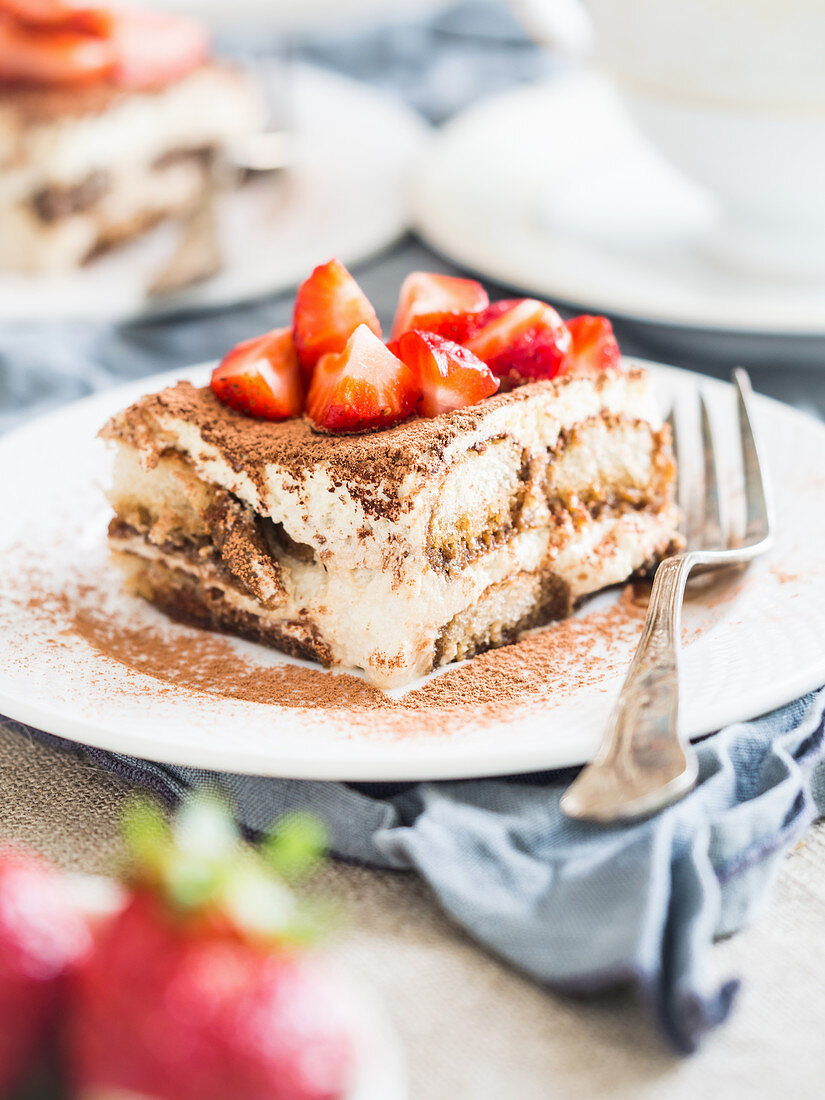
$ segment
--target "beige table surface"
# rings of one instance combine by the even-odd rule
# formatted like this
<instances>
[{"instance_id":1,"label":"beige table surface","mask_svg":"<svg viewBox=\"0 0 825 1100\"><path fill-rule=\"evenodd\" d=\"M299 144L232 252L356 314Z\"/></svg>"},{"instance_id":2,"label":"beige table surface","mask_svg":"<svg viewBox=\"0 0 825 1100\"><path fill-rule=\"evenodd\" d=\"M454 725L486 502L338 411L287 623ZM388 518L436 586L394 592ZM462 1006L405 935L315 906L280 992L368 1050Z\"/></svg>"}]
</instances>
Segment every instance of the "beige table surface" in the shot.
<instances>
[{"instance_id":1,"label":"beige table surface","mask_svg":"<svg viewBox=\"0 0 825 1100\"><path fill-rule=\"evenodd\" d=\"M379 992L408 1052L412 1100L533 1100L601 1097L663 1100L821 1098L825 1095L825 825L819 824L785 862L766 910L754 926L715 948L719 976L741 975L745 982L734 1017L691 1059L673 1058L629 998L620 993L587 1001L548 995L477 947L442 915L425 885L411 874L376 872L333 863L322 874L324 888L343 903L349 918L337 951ZM74 754L55 752L0 725L0 838L15 838L45 853L67 869L104 872L118 852L118 818L127 787Z\"/></svg>"}]
</instances>

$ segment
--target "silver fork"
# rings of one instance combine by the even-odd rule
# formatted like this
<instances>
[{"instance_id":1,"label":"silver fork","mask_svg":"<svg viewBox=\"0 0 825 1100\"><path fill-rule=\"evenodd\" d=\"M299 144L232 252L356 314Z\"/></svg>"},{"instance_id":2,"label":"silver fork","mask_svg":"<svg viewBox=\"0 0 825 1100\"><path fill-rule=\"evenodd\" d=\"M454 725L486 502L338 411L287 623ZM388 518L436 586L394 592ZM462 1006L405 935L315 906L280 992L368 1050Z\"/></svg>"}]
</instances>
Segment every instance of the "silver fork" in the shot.
<instances>
[{"instance_id":1,"label":"silver fork","mask_svg":"<svg viewBox=\"0 0 825 1100\"><path fill-rule=\"evenodd\" d=\"M688 531L688 550L663 560L656 572L643 632L599 750L563 795L560 808L570 817L607 824L646 816L680 799L696 785L697 759L693 748L678 732L679 680L678 664L683 598L689 575L747 563L768 550L774 537L772 509L753 428L751 384L746 371L737 368L732 377L736 389L745 492L745 532L738 544L730 545L719 483L717 462L707 405L700 394L700 412L704 475L703 515L695 537ZM683 440L677 439L677 451L684 450Z\"/></svg>"}]
</instances>

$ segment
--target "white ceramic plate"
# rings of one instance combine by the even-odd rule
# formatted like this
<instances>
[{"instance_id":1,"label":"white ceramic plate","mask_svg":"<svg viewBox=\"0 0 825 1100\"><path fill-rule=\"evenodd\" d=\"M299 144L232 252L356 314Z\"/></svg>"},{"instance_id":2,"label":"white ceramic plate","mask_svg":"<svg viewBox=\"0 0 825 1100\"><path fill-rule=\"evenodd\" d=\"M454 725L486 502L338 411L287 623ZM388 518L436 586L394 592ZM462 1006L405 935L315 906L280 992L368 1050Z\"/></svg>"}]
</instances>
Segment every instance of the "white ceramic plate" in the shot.
<instances>
[{"instance_id":1,"label":"white ceramic plate","mask_svg":"<svg viewBox=\"0 0 825 1100\"><path fill-rule=\"evenodd\" d=\"M166 631L171 638L191 639L199 633L173 623L141 601L121 594L119 573L107 560L104 534L109 515L100 487L108 469L105 447L94 435L107 416L141 394L174 380L167 374L96 395L17 431L0 441L0 469L5 470L0 511L6 522L0 537L0 712L36 727L86 744L151 759L234 772L309 778L394 781L501 774L571 765L587 760L596 747L636 638L632 633L609 661L589 660L578 682L569 683L540 708L513 706L507 720L485 725L467 714L449 730L429 728L424 714L417 735L400 737L376 714L368 727L350 722L346 712L309 711L195 691L140 673L99 652L71 630L71 601L56 618L35 598L45 585L59 591L67 575L90 584L92 602L133 625ZM683 728L692 737L772 709L825 682L825 425L766 398L755 406L778 504L778 540L773 554L755 564L734 587L688 603L685 622ZM653 367L663 400L694 409L696 386L704 386L720 429L726 480L736 489L739 473L730 447L734 405L730 386L671 368ZM253 643L231 640L232 652L265 668L291 660ZM187 373L195 380L206 377L202 367ZM596 598L604 604L618 599L612 592Z\"/></svg>"},{"instance_id":2,"label":"white ceramic plate","mask_svg":"<svg viewBox=\"0 0 825 1100\"><path fill-rule=\"evenodd\" d=\"M710 197L674 171L636 135L609 83L587 72L559 77L488 98L447 124L429 148L415 180L412 211L418 230L431 245L456 262L495 281L555 300L652 323L749 333L825 337L825 284L742 278L715 265L702 250L716 214Z\"/></svg>"},{"instance_id":3,"label":"white ceramic plate","mask_svg":"<svg viewBox=\"0 0 825 1100\"><path fill-rule=\"evenodd\" d=\"M310 268L334 255L353 265L385 248L404 232L408 223L407 185L409 173L430 130L418 115L387 93L317 68L297 65L290 88L294 110L296 165L289 173L273 181L259 181L223 198L219 212L221 240L226 263L222 272L203 284L164 299L148 300L144 288L173 250L179 229L171 222L69 274L53 277L0 274L0 321L27 321L67 319L122 320L225 307L296 286Z\"/></svg>"}]
</instances>

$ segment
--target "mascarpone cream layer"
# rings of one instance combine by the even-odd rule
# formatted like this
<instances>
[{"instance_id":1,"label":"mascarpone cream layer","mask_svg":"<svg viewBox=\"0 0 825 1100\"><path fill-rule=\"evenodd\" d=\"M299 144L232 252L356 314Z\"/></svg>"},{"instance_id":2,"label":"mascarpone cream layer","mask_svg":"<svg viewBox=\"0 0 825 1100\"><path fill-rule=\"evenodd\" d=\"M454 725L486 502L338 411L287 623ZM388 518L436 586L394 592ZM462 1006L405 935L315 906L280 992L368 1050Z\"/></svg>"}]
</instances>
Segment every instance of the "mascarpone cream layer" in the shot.
<instances>
[{"instance_id":1,"label":"mascarpone cream layer","mask_svg":"<svg viewBox=\"0 0 825 1100\"><path fill-rule=\"evenodd\" d=\"M515 466L535 461L542 471L561 436L586 420L607 415L642 421L658 431L663 422L649 377L644 371L605 373L597 387L589 377L566 379L565 384L538 391L523 401L502 404L485 412L478 425L463 432L429 463L424 454L424 467L409 470L399 486L384 491L386 502L401 505L397 515L382 515L359 499L357 484L338 484L323 460L298 472L275 463L253 472L231 466L216 446L205 439L195 423L165 413L152 418L141 456L148 467L154 460L158 447L176 450L186 456L201 479L226 489L257 512L281 524L294 541L311 546L321 559L336 569L393 570L412 576L424 572L433 518L442 526L459 523L468 515L482 516L510 494ZM535 480L526 489L531 496L524 521L534 526L550 520L542 488ZM603 448L611 446L608 432L592 443ZM638 456L628 451L619 465L638 463ZM510 445L509 461L496 446L500 440ZM606 455L599 456L610 478L611 460ZM380 496L382 486L370 487Z\"/></svg>"}]
</instances>

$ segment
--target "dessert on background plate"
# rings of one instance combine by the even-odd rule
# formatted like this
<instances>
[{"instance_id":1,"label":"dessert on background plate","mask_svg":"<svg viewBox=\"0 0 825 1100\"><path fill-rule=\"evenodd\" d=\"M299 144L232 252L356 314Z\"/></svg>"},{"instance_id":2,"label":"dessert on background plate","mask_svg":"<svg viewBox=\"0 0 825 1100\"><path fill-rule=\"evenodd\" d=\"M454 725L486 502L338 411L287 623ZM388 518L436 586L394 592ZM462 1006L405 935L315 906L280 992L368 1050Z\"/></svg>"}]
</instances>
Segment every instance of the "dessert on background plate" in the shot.
<instances>
[{"instance_id":1,"label":"dessert on background plate","mask_svg":"<svg viewBox=\"0 0 825 1100\"><path fill-rule=\"evenodd\" d=\"M0 0L0 269L33 273L71 270L101 250L136 237L161 220L188 210L202 191L212 157L226 145L261 126L262 109L257 92L243 73L212 58L206 30L189 18L127 6L80 7L62 0Z\"/></svg>"},{"instance_id":2,"label":"dessert on background plate","mask_svg":"<svg viewBox=\"0 0 825 1100\"><path fill-rule=\"evenodd\" d=\"M182 383L142 399L112 419L101 432L116 449L110 542L131 589L177 618L243 635L330 667L362 669L369 683L382 688L402 687L435 668L514 640L526 629L567 616L583 597L651 568L679 542L670 436L644 369L625 369L607 319L583 316L565 324L551 306L529 298L490 303L481 285L469 280L413 272L404 283L390 340L385 345L373 307L345 268L334 260L317 268L297 291L292 327L264 334L233 349L216 369L207 388Z\"/></svg>"}]
</instances>

